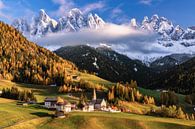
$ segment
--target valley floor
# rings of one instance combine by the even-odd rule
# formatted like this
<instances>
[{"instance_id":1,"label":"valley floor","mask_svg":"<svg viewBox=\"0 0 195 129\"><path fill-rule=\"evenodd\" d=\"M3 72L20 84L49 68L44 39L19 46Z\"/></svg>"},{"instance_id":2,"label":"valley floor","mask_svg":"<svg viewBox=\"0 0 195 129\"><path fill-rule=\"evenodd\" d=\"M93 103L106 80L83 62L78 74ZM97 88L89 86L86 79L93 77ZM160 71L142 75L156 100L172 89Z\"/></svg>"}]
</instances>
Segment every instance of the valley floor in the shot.
<instances>
[{"instance_id":1,"label":"valley floor","mask_svg":"<svg viewBox=\"0 0 195 129\"><path fill-rule=\"evenodd\" d=\"M164 118L149 116L140 115L124 113L119 113L97 112L74 112L70 113L68 118L61 119L57 118L51 118L54 112L46 110L41 108L37 105L32 105L26 106L16 105L16 102L11 100L0 98L0 128L13 129L37 129L35 128L42 129L79 129L171 129L195 129L195 122L193 121L182 120L178 119Z\"/></svg>"},{"instance_id":2,"label":"valley floor","mask_svg":"<svg viewBox=\"0 0 195 129\"><path fill-rule=\"evenodd\" d=\"M68 118L60 119L52 118L54 111L50 111L46 109L41 108L39 104L33 105L24 106L18 105L16 101L2 98L0 98L0 128L13 129L72 129L195 129L195 121L176 119L157 117L141 115L132 114L128 113L119 113L97 112L71 112ZM43 102L45 97L52 97L61 96L70 101L78 101L78 98L77 98L62 94L57 94L57 87L50 87L27 84L16 83L4 80L0 80L0 89L13 86L17 87L22 90L33 90L39 102ZM136 109L140 111L150 109L150 105L146 105L135 103L123 103L127 106L132 110ZM159 96L157 92L142 89L142 92L149 93L155 96ZM95 78L94 80L97 81L104 82ZM183 100L183 96L180 96L181 100Z\"/></svg>"}]
</instances>

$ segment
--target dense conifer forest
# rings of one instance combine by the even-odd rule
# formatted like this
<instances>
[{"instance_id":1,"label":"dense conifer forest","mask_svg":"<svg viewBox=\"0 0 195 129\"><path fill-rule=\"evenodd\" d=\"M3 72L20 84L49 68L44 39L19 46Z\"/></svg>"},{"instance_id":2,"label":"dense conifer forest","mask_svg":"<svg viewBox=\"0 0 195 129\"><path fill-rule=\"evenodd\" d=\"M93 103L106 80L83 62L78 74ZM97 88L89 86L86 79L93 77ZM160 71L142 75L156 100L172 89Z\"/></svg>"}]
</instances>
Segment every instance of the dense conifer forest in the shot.
<instances>
[{"instance_id":1,"label":"dense conifer forest","mask_svg":"<svg viewBox=\"0 0 195 129\"><path fill-rule=\"evenodd\" d=\"M53 84L62 85L66 80L66 76L67 76L76 70L77 70L76 66L72 63L68 61L64 60L48 50L37 45L31 42L30 42L17 31L17 30L2 22L0 22L0 74L0 78L14 81L19 82L31 83L36 84L42 84L46 85Z\"/></svg>"}]
</instances>

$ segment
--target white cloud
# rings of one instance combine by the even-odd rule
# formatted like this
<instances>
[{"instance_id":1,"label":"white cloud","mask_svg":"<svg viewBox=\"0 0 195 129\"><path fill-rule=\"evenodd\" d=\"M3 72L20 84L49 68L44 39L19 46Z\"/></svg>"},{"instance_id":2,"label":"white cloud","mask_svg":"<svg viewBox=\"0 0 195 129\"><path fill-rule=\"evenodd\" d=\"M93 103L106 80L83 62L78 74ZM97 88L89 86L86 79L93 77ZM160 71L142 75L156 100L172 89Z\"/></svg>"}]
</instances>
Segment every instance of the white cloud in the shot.
<instances>
[{"instance_id":1,"label":"white cloud","mask_svg":"<svg viewBox=\"0 0 195 129\"><path fill-rule=\"evenodd\" d=\"M7 1L0 0L0 18L5 22L9 24L10 24L15 20L13 19L20 18L24 18L28 20L29 20L35 15L34 11L33 11L28 7L30 7L30 3L29 5L28 1L23 0L19 0L13 3L11 3Z\"/></svg>"},{"instance_id":2,"label":"white cloud","mask_svg":"<svg viewBox=\"0 0 195 129\"><path fill-rule=\"evenodd\" d=\"M0 9L6 8L5 7L5 6L2 0L0 0Z\"/></svg>"},{"instance_id":3,"label":"white cloud","mask_svg":"<svg viewBox=\"0 0 195 129\"><path fill-rule=\"evenodd\" d=\"M107 24L106 26L100 29L94 30L88 29L84 29L79 32L65 33L59 33L47 35L46 37L39 39L33 40L36 42L40 45L50 49L51 50L61 47L65 46L87 44L93 45L97 45L101 43L105 43L108 44L113 48L121 52L126 51L136 53L142 53L142 54L146 53L146 54L151 52L152 53L158 50L148 47L156 40L156 36L151 33L148 33L144 31L141 31L133 29L127 25L126 25ZM157 51L160 52L162 51Z\"/></svg>"},{"instance_id":4,"label":"white cloud","mask_svg":"<svg viewBox=\"0 0 195 129\"><path fill-rule=\"evenodd\" d=\"M115 22L121 24L119 23L125 24L123 23L128 23L129 22L129 18L121 8L121 7L124 5L120 4L118 6L112 9L110 14L109 19L112 23L113 19Z\"/></svg>"},{"instance_id":5,"label":"white cloud","mask_svg":"<svg viewBox=\"0 0 195 129\"><path fill-rule=\"evenodd\" d=\"M51 13L53 16L62 16L66 15L67 12L74 7L75 7L75 3L71 0L52 0L54 3L59 5L59 6L58 10L55 11Z\"/></svg>"},{"instance_id":6,"label":"white cloud","mask_svg":"<svg viewBox=\"0 0 195 129\"><path fill-rule=\"evenodd\" d=\"M113 9L111 13L111 17L114 18L118 17L119 15L123 13L122 9L121 9L118 7L117 7Z\"/></svg>"},{"instance_id":7,"label":"white cloud","mask_svg":"<svg viewBox=\"0 0 195 129\"><path fill-rule=\"evenodd\" d=\"M38 40L39 43L43 43L40 45L53 45L55 42L55 44L63 46L64 45L90 43L94 43L94 44L102 42L121 43L121 41L126 42L128 42L129 39L135 39L140 41L144 39L140 38L143 37L148 34L142 31L139 31L132 29L127 25L126 25L106 24L105 27L96 30L92 29L82 29L81 31L77 32L72 32L64 33L66 32L54 33L50 34L45 37ZM139 35L140 37L138 38L137 36Z\"/></svg>"},{"instance_id":8,"label":"white cloud","mask_svg":"<svg viewBox=\"0 0 195 129\"><path fill-rule=\"evenodd\" d=\"M87 13L94 10L101 9L105 7L105 3L101 1L98 2L89 4L88 4L82 8L83 12L86 13Z\"/></svg>"},{"instance_id":9,"label":"white cloud","mask_svg":"<svg viewBox=\"0 0 195 129\"><path fill-rule=\"evenodd\" d=\"M139 3L146 5L148 5L148 6L153 4L162 2L164 0L139 0Z\"/></svg>"},{"instance_id":10,"label":"white cloud","mask_svg":"<svg viewBox=\"0 0 195 129\"><path fill-rule=\"evenodd\" d=\"M140 0L140 3L143 4L148 5L152 5L150 4L154 1L152 0Z\"/></svg>"},{"instance_id":11,"label":"white cloud","mask_svg":"<svg viewBox=\"0 0 195 129\"><path fill-rule=\"evenodd\" d=\"M59 5L59 6L58 10L51 13L53 16L62 16L67 15L65 14L71 10L71 9L76 7L77 6L75 2L72 0L52 0L54 3ZM100 2L90 3L82 7L79 6L83 12L84 13L89 13L91 11L101 9L105 7L105 3L102 1L98 1Z\"/></svg>"},{"instance_id":12,"label":"white cloud","mask_svg":"<svg viewBox=\"0 0 195 129\"><path fill-rule=\"evenodd\" d=\"M195 46L193 47L185 47L181 45L182 44L176 42L173 47L165 47L161 45L157 42L158 37L156 34L143 31L144 30L136 30L127 25L106 24L105 27L96 30L92 29L84 29L78 32L64 33L66 32L56 33L50 34L45 37L38 39L34 39L33 41L38 43L38 44L51 50L55 50L56 49L64 46L85 45L89 44L92 46L97 46L101 43L109 45L113 49L119 52L127 55L131 58L142 59L149 59L159 57L175 53L195 53Z\"/></svg>"},{"instance_id":13,"label":"white cloud","mask_svg":"<svg viewBox=\"0 0 195 129\"><path fill-rule=\"evenodd\" d=\"M14 19L8 14L5 14L4 11L4 9L8 9L8 8L2 0L0 0L0 18L6 20L6 21L10 21Z\"/></svg>"}]
</instances>

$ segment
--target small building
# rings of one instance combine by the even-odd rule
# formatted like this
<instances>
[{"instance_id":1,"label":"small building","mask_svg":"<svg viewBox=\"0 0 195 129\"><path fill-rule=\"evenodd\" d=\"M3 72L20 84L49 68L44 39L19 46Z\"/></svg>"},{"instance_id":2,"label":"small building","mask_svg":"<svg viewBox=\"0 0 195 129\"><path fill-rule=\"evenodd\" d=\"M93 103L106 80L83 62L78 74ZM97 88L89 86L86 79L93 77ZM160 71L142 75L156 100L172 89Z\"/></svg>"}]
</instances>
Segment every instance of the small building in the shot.
<instances>
[{"instance_id":1,"label":"small building","mask_svg":"<svg viewBox=\"0 0 195 129\"><path fill-rule=\"evenodd\" d=\"M75 103L71 103L71 110L75 110L77 108L77 104Z\"/></svg>"},{"instance_id":2,"label":"small building","mask_svg":"<svg viewBox=\"0 0 195 129\"><path fill-rule=\"evenodd\" d=\"M64 118L65 117L65 113L71 112L71 104L67 101L59 97L57 99L56 105L56 109L55 116L59 118Z\"/></svg>"},{"instance_id":3,"label":"small building","mask_svg":"<svg viewBox=\"0 0 195 129\"><path fill-rule=\"evenodd\" d=\"M94 104L89 104L88 107L89 112L90 111L94 111Z\"/></svg>"},{"instance_id":4,"label":"small building","mask_svg":"<svg viewBox=\"0 0 195 129\"><path fill-rule=\"evenodd\" d=\"M93 93L93 97L91 102L90 103L94 105L94 109L98 110L102 110L106 108L107 106L107 104L105 100L103 99L97 99L96 91L94 88Z\"/></svg>"},{"instance_id":5,"label":"small building","mask_svg":"<svg viewBox=\"0 0 195 129\"><path fill-rule=\"evenodd\" d=\"M98 110L102 110L106 108L107 106L107 104L105 100L103 99L95 99L97 100L92 100L91 103L94 104L94 109Z\"/></svg>"},{"instance_id":6,"label":"small building","mask_svg":"<svg viewBox=\"0 0 195 129\"><path fill-rule=\"evenodd\" d=\"M45 98L44 102L44 106L49 109L55 109L56 108L57 98Z\"/></svg>"},{"instance_id":7,"label":"small building","mask_svg":"<svg viewBox=\"0 0 195 129\"><path fill-rule=\"evenodd\" d=\"M71 103L70 103L67 101L59 97L58 98L56 105L56 110L59 111L67 112L71 112Z\"/></svg>"},{"instance_id":8,"label":"small building","mask_svg":"<svg viewBox=\"0 0 195 129\"><path fill-rule=\"evenodd\" d=\"M94 111L94 104L90 103L85 105L84 104L83 111L86 112L90 112Z\"/></svg>"}]
</instances>

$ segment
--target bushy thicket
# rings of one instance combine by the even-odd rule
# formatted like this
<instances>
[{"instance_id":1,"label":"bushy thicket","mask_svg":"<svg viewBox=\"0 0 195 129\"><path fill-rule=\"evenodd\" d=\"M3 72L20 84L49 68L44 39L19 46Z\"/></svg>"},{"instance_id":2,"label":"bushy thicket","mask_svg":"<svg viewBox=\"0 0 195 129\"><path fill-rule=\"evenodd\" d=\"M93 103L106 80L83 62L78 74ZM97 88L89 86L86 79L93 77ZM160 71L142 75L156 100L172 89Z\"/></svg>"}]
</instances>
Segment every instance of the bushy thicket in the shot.
<instances>
[{"instance_id":1,"label":"bushy thicket","mask_svg":"<svg viewBox=\"0 0 195 129\"><path fill-rule=\"evenodd\" d=\"M178 97L174 91L164 91L162 92L161 93L160 97L161 101L161 105L165 105L168 106L172 105L176 105L180 102L179 101Z\"/></svg>"},{"instance_id":2,"label":"bushy thicket","mask_svg":"<svg viewBox=\"0 0 195 129\"><path fill-rule=\"evenodd\" d=\"M156 110L152 109L151 110L149 114L150 115L160 116L163 117L176 118L181 119L194 120L194 114L192 114L190 115L184 112L181 107L178 107L174 105L172 106L167 107L163 105L162 105L160 109Z\"/></svg>"},{"instance_id":3,"label":"bushy thicket","mask_svg":"<svg viewBox=\"0 0 195 129\"><path fill-rule=\"evenodd\" d=\"M30 42L24 37L15 29L14 28L7 25L2 22L0 22L0 75L0 79L4 79L11 80L19 82L31 83L36 84L42 84L46 85L53 84L62 85L66 82L68 74L77 69L74 64L68 61L64 60L48 50L37 45L31 42Z\"/></svg>"},{"instance_id":4,"label":"bushy thicket","mask_svg":"<svg viewBox=\"0 0 195 129\"><path fill-rule=\"evenodd\" d=\"M77 105L78 108L81 109L85 106L88 100L86 95L83 93L82 92L79 100L79 101Z\"/></svg>"},{"instance_id":5,"label":"bushy thicket","mask_svg":"<svg viewBox=\"0 0 195 129\"><path fill-rule=\"evenodd\" d=\"M142 95L137 88L137 84L136 81L131 81L131 83L121 84L122 83L117 83L116 86L111 87L108 93L108 100L113 103L117 103L117 100L122 100L132 102L140 102L146 104L155 104L155 101L153 97L147 96Z\"/></svg>"},{"instance_id":6,"label":"bushy thicket","mask_svg":"<svg viewBox=\"0 0 195 129\"><path fill-rule=\"evenodd\" d=\"M28 90L21 91L17 88L15 87L11 87L13 88L3 88L2 92L1 97L11 99L23 101L27 102L34 101L36 102L36 98L33 93L32 91L28 91Z\"/></svg>"},{"instance_id":7,"label":"bushy thicket","mask_svg":"<svg viewBox=\"0 0 195 129\"><path fill-rule=\"evenodd\" d=\"M74 85L69 84L65 84L65 85L59 87L58 91L59 93L63 93L76 92L81 92L82 90L82 89Z\"/></svg>"}]
</instances>

